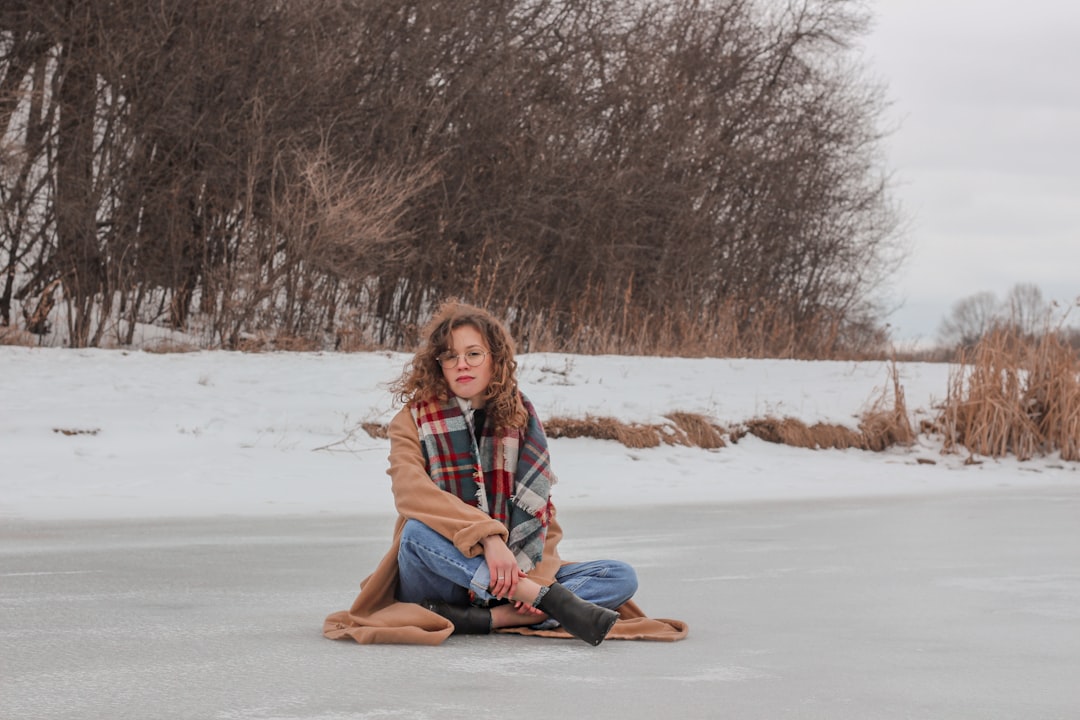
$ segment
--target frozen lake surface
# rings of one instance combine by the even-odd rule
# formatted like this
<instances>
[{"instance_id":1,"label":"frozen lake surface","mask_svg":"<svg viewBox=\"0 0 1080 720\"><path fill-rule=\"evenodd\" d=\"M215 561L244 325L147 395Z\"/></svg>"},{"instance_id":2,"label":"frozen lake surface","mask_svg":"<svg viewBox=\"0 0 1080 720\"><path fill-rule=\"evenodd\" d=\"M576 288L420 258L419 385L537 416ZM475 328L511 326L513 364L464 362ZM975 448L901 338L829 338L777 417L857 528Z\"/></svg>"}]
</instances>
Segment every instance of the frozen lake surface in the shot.
<instances>
[{"instance_id":1,"label":"frozen lake surface","mask_svg":"<svg viewBox=\"0 0 1080 720\"><path fill-rule=\"evenodd\" d=\"M651 614L689 621L691 635L679 644L610 641L595 649L579 642L509 636L453 637L441 647L367 646L324 640L319 633L325 614L349 606L358 585L388 547L391 515L98 520L4 520L0 533L0 717L20 720L110 718L247 720L401 718L701 718L850 720L917 718L1029 720L1075 718L1080 695L1080 490L1064 486L899 496L563 510L566 558L616 557L634 563L642 581L638 601Z\"/></svg>"}]
</instances>

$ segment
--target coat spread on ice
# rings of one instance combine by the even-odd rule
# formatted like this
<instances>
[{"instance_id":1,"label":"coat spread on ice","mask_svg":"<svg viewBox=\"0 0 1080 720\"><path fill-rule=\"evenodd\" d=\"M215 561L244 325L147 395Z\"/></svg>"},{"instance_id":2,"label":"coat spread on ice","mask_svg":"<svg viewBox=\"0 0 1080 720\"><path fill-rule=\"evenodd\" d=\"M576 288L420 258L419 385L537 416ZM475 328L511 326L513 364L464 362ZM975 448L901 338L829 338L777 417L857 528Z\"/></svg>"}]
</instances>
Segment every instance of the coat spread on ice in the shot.
<instances>
[{"instance_id":1,"label":"coat spread on ice","mask_svg":"<svg viewBox=\"0 0 1080 720\"><path fill-rule=\"evenodd\" d=\"M397 558L402 530L408 519L416 519L450 540L466 557L482 555L482 538L498 534L507 540L509 532L505 524L441 488L432 481L415 418L409 408L403 408L388 427L391 446L388 471L398 514L390 548L373 573L361 582L361 591L350 609L329 614L324 623L323 635L331 639L351 638L360 644L400 643L437 645L453 633L453 626L449 621L417 604L400 602L395 597L398 580ZM609 639L628 639L674 641L685 637L689 627L682 621L648 617L632 600L618 608L620 619L608 635ZM543 585L551 584L562 561L558 553L558 544L563 534L551 505L541 559L529 571L529 578ZM571 638L562 628L542 629L515 627L498 631L530 635Z\"/></svg>"}]
</instances>

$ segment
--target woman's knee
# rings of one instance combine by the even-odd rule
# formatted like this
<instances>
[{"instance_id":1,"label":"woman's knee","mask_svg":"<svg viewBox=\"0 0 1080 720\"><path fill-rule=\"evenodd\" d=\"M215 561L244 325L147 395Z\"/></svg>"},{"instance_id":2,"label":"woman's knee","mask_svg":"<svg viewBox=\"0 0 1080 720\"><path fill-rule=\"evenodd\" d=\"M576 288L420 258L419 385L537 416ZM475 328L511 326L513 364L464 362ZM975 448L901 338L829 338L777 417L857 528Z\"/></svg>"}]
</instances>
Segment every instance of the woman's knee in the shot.
<instances>
[{"instance_id":1,"label":"woman's knee","mask_svg":"<svg viewBox=\"0 0 1080 720\"><path fill-rule=\"evenodd\" d=\"M414 519L408 519L402 529L399 548L399 557L403 554L414 554L414 549L421 546L428 547L440 537L424 523Z\"/></svg>"},{"instance_id":2,"label":"woman's knee","mask_svg":"<svg viewBox=\"0 0 1080 720\"><path fill-rule=\"evenodd\" d=\"M628 596L632 596L638 590L638 580L636 572L632 566L622 561L610 561L611 565L610 576L621 581L627 592Z\"/></svg>"},{"instance_id":3,"label":"woman's knee","mask_svg":"<svg viewBox=\"0 0 1080 720\"><path fill-rule=\"evenodd\" d=\"M413 519L407 519L402 529L401 538L403 540L413 540L430 529L420 521Z\"/></svg>"}]
</instances>

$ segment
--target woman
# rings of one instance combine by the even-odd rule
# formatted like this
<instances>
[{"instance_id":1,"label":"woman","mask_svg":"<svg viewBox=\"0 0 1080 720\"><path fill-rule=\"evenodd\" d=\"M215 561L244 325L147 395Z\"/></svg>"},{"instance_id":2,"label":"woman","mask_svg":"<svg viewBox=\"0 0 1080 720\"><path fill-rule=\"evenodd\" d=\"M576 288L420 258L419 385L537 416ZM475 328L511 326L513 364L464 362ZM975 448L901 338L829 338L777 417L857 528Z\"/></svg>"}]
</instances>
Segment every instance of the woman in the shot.
<instances>
[{"instance_id":1,"label":"woman","mask_svg":"<svg viewBox=\"0 0 1080 720\"><path fill-rule=\"evenodd\" d=\"M638 586L632 567L616 560L566 564L557 553L562 533L549 495L556 478L550 470L546 439L534 408L517 387L513 342L506 330L487 311L455 302L443 305L425 330L426 341L393 389L405 406L390 423L390 477L398 514L392 546L374 573L361 583L362 591L349 611L329 615L323 633L331 639L350 637L361 643L399 642L437 644L453 633L488 633L496 630L556 636L573 635L595 646L607 637L678 640L688 631L682 622L647 618L630 599Z\"/></svg>"}]
</instances>

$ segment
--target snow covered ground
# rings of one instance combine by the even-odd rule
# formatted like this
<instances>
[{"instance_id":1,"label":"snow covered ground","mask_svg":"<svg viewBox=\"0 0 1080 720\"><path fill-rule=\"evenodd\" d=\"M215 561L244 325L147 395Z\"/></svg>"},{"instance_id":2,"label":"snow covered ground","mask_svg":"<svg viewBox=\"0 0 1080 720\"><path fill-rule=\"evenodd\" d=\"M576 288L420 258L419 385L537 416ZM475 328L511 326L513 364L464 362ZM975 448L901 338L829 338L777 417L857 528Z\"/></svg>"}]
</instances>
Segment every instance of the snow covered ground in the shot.
<instances>
[{"instance_id":1,"label":"snow covered ground","mask_svg":"<svg viewBox=\"0 0 1080 720\"><path fill-rule=\"evenodd\" d=\"M386 423L396 410L385 384L399 374L411 356L391 353L320 354L198 352L186 354L0 347L0 517L28 520L393 513L386 468L387 443L358 429L361 422ZM923 494L978 489L1076 484L1078 467L1053 457L1022 463L1010 459L965 466L963 456L941 455L939 440L921 435L917 446L882 452L790 449L748 437L717 451L680 447L634 450L607 440L553 439L553 465L560 479L554 497L561 509L734 501ZM544 418L607 415L625 421L658 422L671 411L700 412L725 425L770 415L857 425L857 417L889 383L886 363L818 362L532 354L519 357L521 384ZM935 364L900 364L899 369L913 423L930 414L947 389L948 366Z\"/></svg>"}]
</instances>

